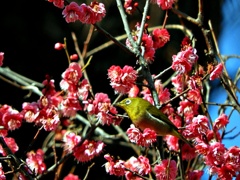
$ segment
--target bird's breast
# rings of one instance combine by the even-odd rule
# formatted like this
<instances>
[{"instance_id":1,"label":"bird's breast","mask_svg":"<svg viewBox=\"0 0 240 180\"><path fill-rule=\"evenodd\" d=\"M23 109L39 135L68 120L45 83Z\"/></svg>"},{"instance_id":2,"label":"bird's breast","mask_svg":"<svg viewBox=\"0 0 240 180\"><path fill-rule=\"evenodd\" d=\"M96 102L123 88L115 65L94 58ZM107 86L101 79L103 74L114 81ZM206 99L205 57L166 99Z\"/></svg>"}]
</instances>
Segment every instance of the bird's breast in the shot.
<instances>
[{"instance_id":1,"label":"bird's breast","mask_svg":"<svg viewBox=\"0 0 240 180\"><path fill-rule=\"evenodd\" d=\"M147 128L149 128L153 130L158 134L156 135L163 136L164 136L168 134L171 134L171 127L167 124L162 121L157 121L153 119L150 119L143 118L139 119L134 122L135 126L136 126L142 130L142 131Z\"/></svg>"}]
</instances>

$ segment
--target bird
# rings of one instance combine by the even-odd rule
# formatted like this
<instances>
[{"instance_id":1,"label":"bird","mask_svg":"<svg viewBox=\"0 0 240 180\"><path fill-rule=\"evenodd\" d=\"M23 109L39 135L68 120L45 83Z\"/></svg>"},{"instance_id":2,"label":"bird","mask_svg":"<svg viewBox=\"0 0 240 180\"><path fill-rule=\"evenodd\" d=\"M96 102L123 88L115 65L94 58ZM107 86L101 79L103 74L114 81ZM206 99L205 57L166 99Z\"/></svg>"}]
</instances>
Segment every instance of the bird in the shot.
<instances>
[{"instance_id":1,"label":"bird","mask_svg":"<svg viewBox=\"0 0 240 180\"><path fill-rule=\"evenodd\" d=\"M143 99L139 97L133 97L131 98L126 98L119 102L115 104L118 107L122 108L128 115L128 116L134 125L143 131L145 128L149 128L153 130L157 133L158 136L172 135L180 139L192 147L194 146L185 138L178 132L179 129L169 120L167 116L154 106L148 101Z\"/></svg>"}]
</instances>

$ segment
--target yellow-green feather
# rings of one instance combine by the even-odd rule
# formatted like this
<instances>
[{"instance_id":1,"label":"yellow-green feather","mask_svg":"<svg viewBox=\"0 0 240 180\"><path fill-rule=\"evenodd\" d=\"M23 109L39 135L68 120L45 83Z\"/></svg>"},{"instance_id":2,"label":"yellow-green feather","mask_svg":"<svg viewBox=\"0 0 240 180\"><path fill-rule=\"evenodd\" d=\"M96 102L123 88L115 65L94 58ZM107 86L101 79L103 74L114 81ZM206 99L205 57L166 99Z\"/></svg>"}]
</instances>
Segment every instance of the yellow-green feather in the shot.
<instances>
[{"instance_id":1,"label":"yellow-green feather","mask_svg":"<svg viewBox=\"0 0 240 180\"><path fill-rule=\"evenodd\" d=\"M149 102L141 98L135 97L137 98L127 98L116 104L119 108L120 107L125 110L129 117L136 126L143 130L146 128L149 128L155 130L158 135L163 136L167 135L167 134L175 136L179 138L188 144L192 146L178 131L178 128L170 121L166 115L165 115L158 109ZM131 103L127 104L127 103L130 99Z\"/></svg>"}]
</instances>

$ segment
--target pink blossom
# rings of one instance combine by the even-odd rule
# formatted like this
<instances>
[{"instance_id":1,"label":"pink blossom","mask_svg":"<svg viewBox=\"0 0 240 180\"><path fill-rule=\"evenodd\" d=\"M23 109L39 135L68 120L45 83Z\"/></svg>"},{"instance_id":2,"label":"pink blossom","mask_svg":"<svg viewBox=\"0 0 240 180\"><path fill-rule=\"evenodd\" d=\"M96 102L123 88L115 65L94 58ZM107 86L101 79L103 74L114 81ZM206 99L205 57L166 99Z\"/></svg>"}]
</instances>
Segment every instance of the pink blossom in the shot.
<instances>
[{"instance_id":1,"label":"pink blossom","mask_svg":"<svg viewBox=\"0 0 240 180\"><path fill-rule=\"evenodd\" d=\"M176 137L171 135L166 135L164 138L164 139L166 142L168 146L169 150L176 151L180 150L179 149L179 145L178 140L180 140Z\"/></svg>"},{"instance_id":2,"label":"pink blossom","mask_svg":"<svg viewBox=\"0 0 240 180\"><path fill-rule=\"evenodd\" d=\"M80 180L80 178L78 176L71 173L68 174L68 175L63 178L63 180Z\"/></svg>"},{"instance_id":3,"label":"pink blossom","mask_svg":"<svg viewBox=\"0 0 240 180\"><path fill-rule=\"evenodd\" d=\"M78 63L74 62L70 64L68 69L62 74L63 79L60 83L60 87L64 90L66 91L66 95L63 98L60 105L60 109L62 110L63 116L69 117L71 116L75 116L77 112L83 108L80 102L81 101L85 101L88 97L89 91L91 87L86 79L83 79L81 82L80 80L82 76L82 72L81 68Z\"/></svg>"},{"instance_id":4,"label":"pink blossom","mask_svg":"<svg viewBox=\"0 0 240 180\"><path fill-rule=\"evenodd\" d=\"M202 83L202 77L198 75L193 75L189 77L188 75L186 78L188 87L191 89L196 89L201 90L203 86Z\"/></svg>"},{"instance_id":5,"label":"pink blossom","mask_svg":"<svg viewBox=\"0 0 240 180\"><path fill-rule=\"evenodd\" d=\"M94 1L92 2L91 2L90 6L88 6L85 4L84 3L80 5L80 10L79 19L82 23L91 24L95 24L97 22L101 21L104 16L105 18L106 12L105 7L103 3L99 3L99 2Z\"/></svg>"},{"instance_id":6,"label":"pink blossom","mask_svg":"<svg viewBox=\"0 0 240 180\"><path fill-rule=\"evenodd\" d=\"M67 23L74 22L77 20L79 20L80 14L82 13L79 5L75 2L71 2L69 5L65 6L65 8L62 13L63 17L65 18Z\"/></svg>"},{"instance_id":7,"label":"pink blossom","mask_svg":"<svg viewBox=\"0 0 240 180\"><path fill-rule=\"evenodd\" d=\"M96 142L91 140L85 140L82 145L78 146L75 146L74 151L73 149L73 154L76 159L81 162L86 162L91 160L95 157L97 156L102 152L103 148L105 145L104 143L100 141Z\"/></svg>"},{"instance_id":8,"label":"pink blossom","mask_svg":"<svg viewBox=\"0 0 240 180\"><path fill-rule=\"evenodd\" d=\"M91 90L91 86L90 86L88 81L87 79L83 79L79 85L78 85L77 89L77 93L78 99L82 101L87 100L89 93L90 88Z\"/></svg>"},{"instance_id":9,"label":"pink blossom","mask_svg":"<svg viewBox=\"0 0 240 180\"><path fill-rule=\"evenodd\" d=\"M0 66L4 65L3 64L4 57L4 53L2 52L0 52Z\"/></svg>"},{"instance_id":10,"label":"pink blossom","mask_svg":"<svg viewBox=\"0 0 240 180\"><path fill-rule=\"evenodd\" d=\"M140 93L143 95L143 99L147 100L149 102L153 105L154 105L154 101L152 97L151 90L150 92L149 88L143 87L143 89Z\"/></svg>"},{"instance_id":11,"label":"pink blossom","mask_svg":"<svg viewBox=\"0 0 240 180\"><path fill-rule=\"evenodd\" d=\"M129 14L130 14L134 13L138 6L138 2L136 2L132 0L125 0L124 5L125 11Z\"/></svg>"},{"instance_id":12,"label":"pink blossom","mask_svg":"<svg viewBox=\"0 0 240 180\"><path fill-rule=\"evenodd\" d=\"M170 39L170 35L167 30L168 29L163 29L157 28L153 30L152 35L153 43L153 47L156 49L163 47Z\"/></svg>"},{"instance_id":13,"label":"pink blossom","mask_svg":"<svg viewBox=\"0 0 240 180\"><path fill-rule=\"evenodd\" d=\"M204 143L206 142L201 141L199 138L196 138L196 140L198 143L195 147L197 153L204 155L208 155L207 154L209 150L209 146L211 145Z\"/></svg>"},{"instance_id":14,"label":"pink blossom","mask_svg":"<svg viewBox=\"0 0 240 180\"><path fill-rule=\"evenodd\" d=\"M155 50L153 46L153 41L151 35L149 35L145 33L143 33L142 38L141 45L141 49L144 53L144 57L148 63L152 63L154 59ZM134 49L133 48L129 40L130 39L126 39L126 46L130 48L130 49ZM140 26L138 23L136 26L137 30L136 30L135 34L139 34L138 33ZM136 35L137 36L133 36L134 41L137 41L138 40L138 36Z\"/></svg>"},{"instance_id":15,"label":"pink blossom","mask_svg":"<svg viewBox=\"0 0 240 180\"><path fill-rule=\"evenodd\" d=\"M158 94L158 99L159 97L160 104L163 104L169 100L170 100L170 95L171 95L168 88L164 88L164 87L160 80L156 80L154 83L156 90Z\"/></svg>"},{"instance_id":16,"label":"pink blossom","mask_svg":"<svg viewBox=\"0 0 240 180\"><path fill-rule=\"evenodd\" d=\"M207 117L202 115L198 115L198 116L193 118L191 123L187 124L183 132L184 136L187 137L192 138L197 137L201 139L207 136L207 134L209 130L208 119Z\"/></svg>"},{"instance_id":17,"label":"pink blossom","mask_svg":"<svg viewBox=\"0 0 240 180\"><path fill-rule=\"evenodd\" d=\"M118 66L114 66L113 64L108 70L108 76L109 78L111 83L110 84L114 89L116 93L120 93L125 94L129 92L131 88L135 85L135 82L137 78L137 73L131 66L127 66L127 65L122 68L124 69L122 69Z\"/></svg>"},{"instance_id":18,"label":"pink blossom","mask_svg":"<svg viewBox=\"0 0 240 180\"><path fill-rule=\"evenodd\" d=\"M46 131L55 130L58 125L60 121L60 112L58 108L60 103L62 100L62 96L59 96L59 93L55 91L54 81L50 80L48 78L42 83L44 84L44 88L42 91L44 95L39 98L38 102L28 103L23 103L23 109L21 113L27 122L34 122L36 125L43 126Z\"/></svg>"},{"instance_id":19,"label":"pink blossom","mask_svg":"<svg viewBox=\"0 0 240 180\"><path fill-rule=\"evenodd\" d=\"M10 150L14 153L17 151L18 151L19 148L15 141L16 140L10 137L3 137L6 144ZM4 149L3 148L1 144L0 146L0 152L3 156L7 156L8 155Z\"/></svg>"},{"instance_id":20,"label":"pink blossom","mask_svg":"<svg viewBox=\"0 0 240 180\"><path fill-rule=\"evenodd\" d=\"M207 135L208 136L203 138L205 139L201 139L206 141L207 139L207 142L216 142L214 141L221 142L222 141L222 137L220 133L219 132L219 131L208 130Z\"/></svg>"},{"instance_id":21,"label":"pink blossom","mask_svg":"<svg viewBox=\"0 0 240 180\"><path fill-rule=\"evenodd\" d=\"M32 151L27 153L26 163L27 165L31 170L33 172L36 174L41 174L46 170L46 166L44 162L44 153L42 149L38 149L36 152Z\"/></svg>"},{"instance_id":22,"label":"pink blossom","mask_svg":"<svg viewBox=\"0 0 240 180\"><path fill-rule=\"evenodd\" d=\"M163 9L161 10L166 10L171 9L173 4L174 4L175 0L156 0L157 4Z\"/></svg>"},{"instance_id":23,"label":"pink blossom","mask_svg":"<svg viewBox=\"0 0 240 180\"><path fill-rule=\"evenodd\" d=\"M24 102L22 105L22 109L23 109L21 113L22 113L24 117L23 117L26 121L30 123L35 121L38 116L40 112L38 106L39 105L35 102L31 103Z\"/></svg>"},{"instance_id":24,"label":"pink blossom","mask_svg":"<svg viewBox=\"0 0 240 180\"><path fill-rule=\"evenodd\" d=\"M155 50L153 46L153 41L151 36L147 34L143 33L142 40L142 46L144 46L144 57L148 63L152 63L154 59Z\"/></svg>"},{"instance_id":25,"label":"pink blossom","mask_svg":"<svg viewBox=\"0 0 240 180\"><path fill-rule=\"evenodd\" d=\"M226 147L225 149L224 144L217 142L213 143L212 142L211 146L209 146L208 152L205 158L205 163L210 166L220 166L225 162L224 159L224 155L226 151Z\"/></svg>"},{"instance_id":26,"label":"pink blossom","mask_svg":"<svg viewBox=\"0 0 240 180\"><path fill-rule=\"evenodd\" d=\"M79 64L75 62L72 62L62 75L63 80L60 83L60 85L61 89L70 91L74 91L75 93L77 86L78 82L79 84L80 79L82 76L82 72L81 68Z\"/></svg>"},{"instance_id":27,"label":"pink blossom","mask_svg":"<svg viewBox=\"0 0 240 180\"><path fill-rule=\"evenodd\" d=\"M184 116L186 122L190 121L192 120L194 116L198 114L198 109L199 105L195 103L193 103L185 99L185 100L180 101L179 106L177 109L177 111L180 116Z\"/></svg>"},{"instance_id":28,"label":"pink blossom","mask_svg":"<svg viewBox=\"0 0 240 180\"><path fill-rule=\"evenodd\" d=\"M227 164L223 164L220 168L217 167L213 167L214 171L212 172L217 173L219 179L224 180L232 180L235 175L236 177L236 173L232 167L233 166L231 166ZM211 171L211 168L210 169Z\"/></svg>"},{"instance_id":29,"label":"pink blossom","mask_svg":"<svg viewBox=\"0 0 240 180\"><path fill-rule=\"evenodd\" d=\"M6 105L2 105L4 106L0 107L0 115L1 113L0 120L0 124L4 126L5 129L10 130L14 130L20 128L22 124L23 115L16 110L12 108L13 107Z\"/></svg>"},{"instance_id":30,"label":"pink blossom","mask_svg":"<svg viewBox=\"0 0 240 180\"><path fill-rule=\"evenodd\" d=\"M130 126L131 127L127 129L126 134L127 134L130 141L130 142L138 144L140 144L141 141L142 143L142 137L143 139L140 129L136 128L132 123Z\"/></svg>"},{"instance_id":31,"label":"pink blossom","mask_svg":"<svg viewBox=\"0 0 240 180\"><path fill-rule=\"evenodd\" d=\"M211 73L210 76L210 80L215 80L216 78L220 78L218 77L222 74L223 68L223 64L221 63L219 63L214 69Z\"/></svg>"},{"instance_id":32,"label":"pink blossom","mask_svg":"<svg viewBox=\"0 0 240 180\"><path fill-rule=\"evenodd\" d=\"M215 121L213 127L215 131L216 131L226 126L229 122L228 116L226 114L222 113Z\"/></svg>"},{"instance_id":33,"label":"pink blossom","mask_svg":"<svg viewBox=\"0 0 240 180\"><path fill-rule=\"evenodd\" d=\"M155 131L148 128L144 129L144 131L142 132L132 124L131 124L130 128L128 128L127 132L126 132L128 136L130 141L137 144L141 146L148 147L153 143L156 142L157 138L156 140L157 135Z\"/></svg>"},{"instance_id":34,"label":"pink blossom","mask_svg":"<svg viewBox=\"0 0 240 180\"><path fill-rule=\"evenodd\" d=\"M86 109L89 113L91 115L95 115L96 117L103 125L106 124L108 125L113 124L117 125L120 124L121 120L122 119L114 115L118 114L117 113L117 111L115 107L111 105L111 102L107 94L102 93L99 93L95 94L95 99L93 100L88 100L88 102L86 104Z\"/></svg>"},{"instance_id":35,"label":"pink blossom","mask_svg":"<svg viewBox=\"0 0 240 180\"><path fill-rule=\"evenodd\" d=\"M192 170L194 171L189 171L187 177L188 180L201 180L201 178L204 173L204 171L200 170Z\"/></svg>"},{"instance_id":36,"label":"pink blossom","mask_svg":"<svg viewBox=\"0 0 240 180\"><path fill-rule=\"evenodd\" d=\"M37 123L42 126L43 126L43 128L47 131L55 130L60 122L59 112L56 106L49 106L51 107L41 109L40 116L39 114L38 121L35 123Z\"/></svg>"},{"instance_id":37,"label":"pink blossom","mask_svg":"<svg viewBox=\"0 0 240 180\"><path fill-rule=\"evenodd\" d=\"M46 76L46 79L41 83L45 86L44 87L42 91L43 95L48 96L48 95L53 96L55 96L57 92L56 92L55 88L54 81L53 79L50 79L50 77Z\"/></svg>"},{"instance_id":38,"label":"pink blossom","mask_svg":"<svg viewBox=\"0 0 240 180\"><path fill-rule=\"evenodd\" d=\"M126 161L124 165L126 165L124 166L132 171L141 175L146 175L150 173L151 171L151 167L149 163L149 159L141 155L137 158L132 156L131 158ZM136 177L132 172L128 171L125 174L125 176L127 180L136 179Z\"/></svg>"},{"instance_id":39,"label":"pink blossom","mask_svg":"<svg viewBox=\"0 0 240 180\"><path fill-rule=\"evenodd\" d=\"M166 159L162 160L161 164L159 164L154 167L154 172L155 170L157 180L175 180L177 175L177 165L175 161L173 160L169 160Z\"/></svg>"},{"instance_id":40,"label":"pink blossom","mask_svg":"<svg viewBox=\"0 0 240 180\"><path fill-rule=\"evenodd\" d=\"M234 147L230 147L225 153L224 156L226 164L229 164L234 171L237 172L235 171L240 171L240 148L236 146L232 146Z\"/></svg>"},{"instance_id":41,"label":"pink blossom","mask_svg":"<svg viewBox=\"0 0 240 180\"><path fill-rule=\"evenodd\" d=\"M150 89L144 86L142 88L142 92L141 90L140 94L143 95L143 99L147 100L148 101L153 105L154 105L154 103ZM157 84L159 83L155 83L154 85ZM145 85L147 85L146 83Z\"/></svg>"},{"instance_id":42,"label":"pink blossom","mask_svg":"<svg viewBox=\"0 0 240 180\"><path fill-rule=\"evenodd\" d=\"M67 153L71 153L72 152L74 147L81 141L81 136L75 134L75 133L67 131L67 132L64 133L63 139L64 145L63 144L64 149Z\"/></svg>"},{"instance_id":43,"label":"pink blossom","mask_svg":"<svg viewBox=\"0 0 240 180\"><path fill-rule=\"evenodd\" d=\"M63 115L63 116L68 117L72 117L76 115L77 111L82 110L82 108L80 104L79 98L78 98L77 94L69 92L66 97L62 100L61 104L61 108Z\"/></svg>"},{"instance_id":44,"label":"pink blossom","mask_svg":"<svg viewBox=\"0 0 240 180\"><path fill-rule=\"evenodd\" d=\"M182 121L183 123L182 117L177 114L176 114L174 110L172 110L171 108L169 113L165 113L168 114L168 117L171 122L173 122L174 125L179 128L182 127Z\"/></svg>"},{"instance_id":45,"label":"pink blossom","mask_svg":"<svg viewBox=\"0 0 240 180\"><path fill-rule=\"evenodd\" d=\"M114 160L114 158L108 154L107 154L103 156L105 157L104 158L109 162L105 163L105 166L106 172L110 174L110 175L123 176L125 173L125 167L124 163L126 163L122 160Z\"/></svg>"},{"instance_id":46,"label":"pink blossom","mask_svg":"<svg viewBox=\"0 0 240 180\"><path fill-rule=\"evenodd\" d=\"M181 150L182 154L182 159L185 160L190 160L194 159L197 155L196 151L195 153L195 148L191 147L187 144L186 143L184 144L183 145Z\"/></svg>"},{"instance_id":47,"label":"pink blossom","mask_svg":"<svg viewBox=\"0 0 240 180\"><path fill-rule=\"evenodd\" d=\"M169 120L170 118L172 122L173 118L170 117L173 116L174 116L174 119L176 114L174 108L170 105L172 104L168 104L166 105L165 106L161 108L161 111L168 116Z\"/></svg>"},{"instance_id":48,"label":"pink blossom","mask_svg":"<svg viewBox=\"0 0 240 180\"><path fill-rule=\"evenodd\" d=\"M197 52L195 48L189 47L185 50L179 51L177 55L173 55L172 58L173 59L172 68L173 70L178 72L179 73L186 73L190 71L192 67L196 62L198 59L198 55L195 53Z\"/></svg>"},{"instance_id":49,"label":"pink blossom","mask_svg":"<svg viewBox=\"0 0 240 180\"><path fill-rule=\"evenodd\" d=\"M185 74L178 74L175 76L171 78L173 87L174 85L174 90L176 93L180 93L183 92L183 91L187 85L186 84L186 78Z\"/></svg>"},{"instance_id":50,"label":"pink blossom","mask_svg":"<svg viewBox=\"0 0 240 180\"><path fill-rule=\"evenodd\" d=\"M202 100L201 93L199 89L190 89L187 93L187 99L190 101L194 102L199 105L202 104Z\"/></svg>"},{"instance_id":51,"label":"pink blossom","mask_svg":"<svg viewBox=\"0 0 240 180\"><path fill-rule=\"evenodd\" d=\"M131 89L130 89L128 93L128 97L137 97L139 92L139 87L138 89L137 85L133 85Z\"/></svg>"},{"instance_id":52,"label":"pink blossom","mask_svg":"<svg viewBox=\"0 0 240 180\"><path fill-rule=\"evenodd\" d=\"M181 44L182 49L184 50L191 46L191 41L189 37L185 36L182 41Z\"/></svg>"},{"instance_id":53,"label":"pink blossom","mask_svg":"<svg viewBox=\"0 0 240 180\"><path fill-rule=\"evenodd\" d=\"M48 0L48 2L53 2L54 6L55 6L62 9L64 6L64 0Z\"/></svg>"},{"instance_id":54,"label":"pink blossom","mask_svg":"<svg viewBox=\"0 0 240 180\"><path fill-rule=\"evenodd\" d=\"M163 104L169 100L170 100L170 95L171 95L168 88L164 88L164 87L160 80L155 80L154 85L156 90L158 94L158 99L159 97L160 104ZM154 104L154 102L152 98L151 91L150 92L149 88L143 87L143 91L142 89L141 94L143 95L143 99L147 100L148 101L152 104Z\"/></svg>"}]
</instances>

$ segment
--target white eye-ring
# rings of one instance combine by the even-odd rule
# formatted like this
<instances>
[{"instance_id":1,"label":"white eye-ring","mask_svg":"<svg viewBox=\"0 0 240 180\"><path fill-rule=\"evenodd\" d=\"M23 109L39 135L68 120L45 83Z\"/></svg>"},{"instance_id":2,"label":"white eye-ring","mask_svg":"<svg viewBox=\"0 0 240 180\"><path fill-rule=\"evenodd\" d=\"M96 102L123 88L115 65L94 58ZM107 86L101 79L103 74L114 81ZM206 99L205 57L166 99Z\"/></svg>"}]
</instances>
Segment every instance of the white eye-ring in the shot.
<instances>
[{"instance_id":1,"label":"white eye-ring","mask_svg":"<svg viewBox=\"0 0 240 180\"><path fill-rule=\"evenodd\" d=\"M130 98L129 100L128 98L125 102L126 105L129 105L131 102Z\"/></svg>"}]
</instances>

